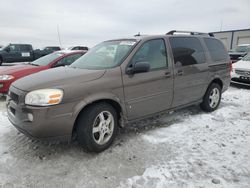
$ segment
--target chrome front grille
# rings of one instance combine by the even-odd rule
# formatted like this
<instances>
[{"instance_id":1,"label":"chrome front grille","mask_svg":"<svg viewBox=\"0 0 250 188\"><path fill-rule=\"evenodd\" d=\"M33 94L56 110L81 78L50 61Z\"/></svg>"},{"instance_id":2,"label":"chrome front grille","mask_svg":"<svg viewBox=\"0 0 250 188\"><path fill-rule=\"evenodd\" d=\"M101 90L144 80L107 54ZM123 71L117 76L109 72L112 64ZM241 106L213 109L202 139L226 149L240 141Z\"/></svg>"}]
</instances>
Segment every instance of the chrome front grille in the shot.
<instances>
[{"instance_id":1,"label":"chrome front grille","mask_svg":"<svg viewBox=\"0 0 250 188\"><path fill-rule=\"evenodd\" d=\"M10 91L9 95L11 101L12 99L17 105L19 102L19 95L11 91Z\"/></svg>"},{"instance_id":2,"label":"chrome front grille","mask_svg":"<svg viewBox=\"0 0 250 188\"><path fill-rule=\"evenodd\" d=\"M240 75L250 77L250 71L242 70L236 69L235 72Z\"/></svg>"}]
</instances>

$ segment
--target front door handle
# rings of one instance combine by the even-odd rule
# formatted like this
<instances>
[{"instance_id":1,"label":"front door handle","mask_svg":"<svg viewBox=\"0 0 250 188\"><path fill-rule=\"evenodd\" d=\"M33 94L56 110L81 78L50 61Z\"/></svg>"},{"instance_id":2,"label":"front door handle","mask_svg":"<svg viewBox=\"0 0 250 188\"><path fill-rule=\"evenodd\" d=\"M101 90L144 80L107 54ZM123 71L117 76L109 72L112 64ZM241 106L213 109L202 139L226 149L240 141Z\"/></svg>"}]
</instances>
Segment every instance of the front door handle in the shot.
<instances>
[{"instance_id":1,"label":"front door handle","mask_svg":"<svg viewBox=\"0 0 250 188\"><path fill-rule=\"evenodd\" d=\"M165 72L164 76L167 78L170 78L171 77L171 73L169 72Z\"/></svg>"},{"instance_id":2,"label":"front door handle","mask_svg":"<svg viewBox=\"0 0 250 188\"><path fill-rule=\"evenodd\" d=\"M177 73L178 77L179 76L183 75L183 70L178 70Z\"/></svg>"}]
</instances>

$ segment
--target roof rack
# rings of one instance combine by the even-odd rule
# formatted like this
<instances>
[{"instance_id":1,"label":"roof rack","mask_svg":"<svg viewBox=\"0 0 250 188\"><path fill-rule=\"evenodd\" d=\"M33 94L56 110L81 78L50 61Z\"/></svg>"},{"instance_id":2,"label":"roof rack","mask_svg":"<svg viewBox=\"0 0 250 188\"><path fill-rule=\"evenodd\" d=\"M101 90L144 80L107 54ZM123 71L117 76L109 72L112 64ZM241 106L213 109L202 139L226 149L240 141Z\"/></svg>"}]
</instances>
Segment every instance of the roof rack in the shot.
<instances>
[{"instance_id":1,"label":"roof rack","mask_svg":"<svg viewBox=\"0 0 250 188\"><path fill-rule=\"evenodd\" d=\"M214 37L214 34L212 33L204 33L200 32L188 31L182 31L176 30L172 30L167 33L165 34L168 35L174 35L174 33L189 33L191 35L207 35L211 37Z\"/></svg>"}]
</instances>

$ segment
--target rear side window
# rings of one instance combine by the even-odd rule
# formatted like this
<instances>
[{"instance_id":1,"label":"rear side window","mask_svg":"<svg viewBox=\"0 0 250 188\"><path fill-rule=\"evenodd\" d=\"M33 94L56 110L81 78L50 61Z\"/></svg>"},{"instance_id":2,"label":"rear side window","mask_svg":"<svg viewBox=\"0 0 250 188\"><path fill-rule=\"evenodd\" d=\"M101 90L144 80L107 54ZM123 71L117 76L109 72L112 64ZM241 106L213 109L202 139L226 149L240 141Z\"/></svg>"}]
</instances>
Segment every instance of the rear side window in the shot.
<instances>
[{"instance_id":1,"label":"rear side window","mask_svg":"<svg viewBox=\"0 0 250 188\"><path fill-rule=\"evenodd\" d=\"M20 45L20 50L23 52L30 52L31 50L31 46L29 45Z\"/></svg>"},{"instance_id":2,"label":"rear side window","mask_svg":"<svg viewBox=\"0 0 250 188\"><path fill-rule=\"evenodd\" d=\"M226 60L228 56L225 48L223 44L219 40L211 38L204 38L205 43L209 51L211 57L213 61L221 61Z\"/></svg>"},{"instance_id":3,"label":"rear side window","mask_svg":"<svg viewBox=\"0 0 250 188\"><path fill-rule=\"evenodd\" d=\"M171 47L173 52L174 60L176 66L186 66L190 65L203 63L205 62L205 58L204 51L199 40L200 39L198 39L194 37L172 37L168 40L170 40Z\"/></svg>"}]
</instances>

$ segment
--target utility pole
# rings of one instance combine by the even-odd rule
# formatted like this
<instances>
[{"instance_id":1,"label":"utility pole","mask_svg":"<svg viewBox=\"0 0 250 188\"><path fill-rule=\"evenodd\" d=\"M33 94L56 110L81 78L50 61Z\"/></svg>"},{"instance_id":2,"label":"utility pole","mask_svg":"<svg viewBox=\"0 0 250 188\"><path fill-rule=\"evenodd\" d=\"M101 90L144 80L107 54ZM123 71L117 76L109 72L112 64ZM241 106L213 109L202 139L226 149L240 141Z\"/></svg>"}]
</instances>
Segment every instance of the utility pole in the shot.
<instances>
[{"instance_id":1,"label":"utility pole","mask_svg":"<svg viewBox=\"0 0 250 188\"><path fill-rule=\"evenodd\" d=\"M220 31L222 31L223 21L224 20L221 20L220 27Z\"/></svg>"},{"instance_id":2,"label":"utility pole","mask_svg":"<svg viewBox=\"0 0 250 188\"><path fill-rule=\"evenodd\" d=\"M62 47L60 35L59 30L59 26L57 24L57 30L58 36L60 47Z\"/></svg>"}]
</instances>

